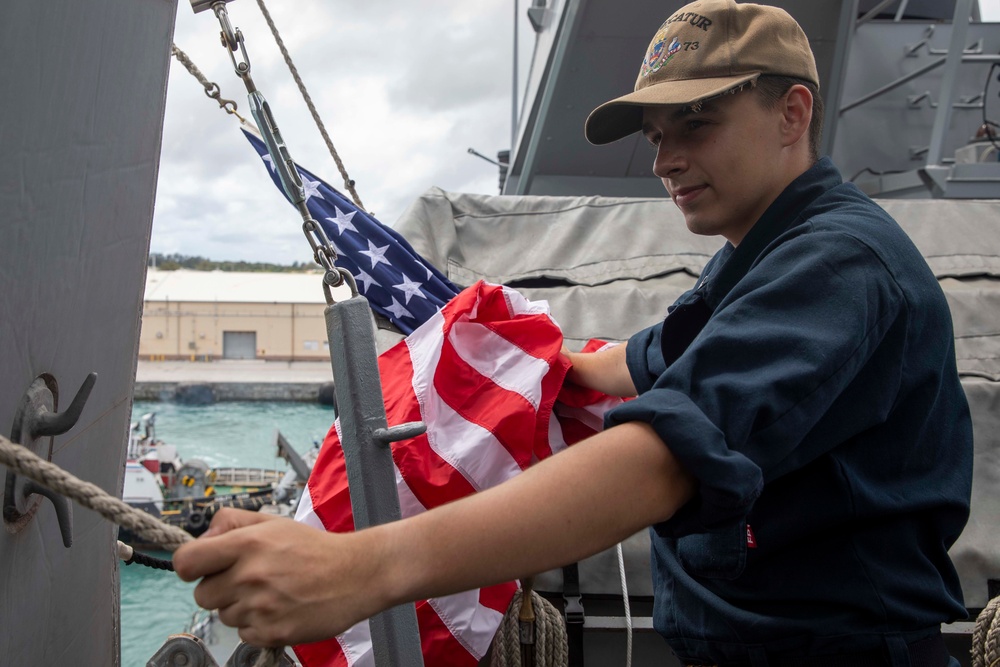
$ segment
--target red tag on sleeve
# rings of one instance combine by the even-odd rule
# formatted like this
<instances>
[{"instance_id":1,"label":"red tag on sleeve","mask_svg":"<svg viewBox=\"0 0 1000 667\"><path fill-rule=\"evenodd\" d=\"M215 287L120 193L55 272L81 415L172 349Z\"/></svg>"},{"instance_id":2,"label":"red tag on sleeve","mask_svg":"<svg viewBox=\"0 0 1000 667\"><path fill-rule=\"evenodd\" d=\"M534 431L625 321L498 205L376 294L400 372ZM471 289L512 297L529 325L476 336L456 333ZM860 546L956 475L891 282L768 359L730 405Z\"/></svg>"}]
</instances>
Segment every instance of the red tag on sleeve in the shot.
<instances>
[{"instance_id":1,"label":"red tag on sleeve","mask_svg":"<svg viewBox=\"0 0 1000 667\"><path fill-rule=\"evenodd\" d=\"M747 523L746 531L747 547L752 549L757 548L757 545L754 534L750 525Z\"/></svg>"}]
</instances>

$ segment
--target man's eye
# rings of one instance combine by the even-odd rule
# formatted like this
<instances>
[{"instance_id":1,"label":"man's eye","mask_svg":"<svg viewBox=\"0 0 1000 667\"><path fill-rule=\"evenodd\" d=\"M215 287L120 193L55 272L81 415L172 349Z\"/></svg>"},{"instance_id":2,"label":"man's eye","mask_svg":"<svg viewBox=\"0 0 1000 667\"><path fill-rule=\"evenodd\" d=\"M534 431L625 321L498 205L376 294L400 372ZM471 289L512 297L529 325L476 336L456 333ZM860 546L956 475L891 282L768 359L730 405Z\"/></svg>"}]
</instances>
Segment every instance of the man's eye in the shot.
<instances>
[{"instance_id":1,"label":"man's eye","mask_svg":"<svg viewBox=\"0 0 1000 667\"><path fill-rule=\"evenodd\" d=\"M696 130L707 124L705 121L697 120L691 120L687 122L687 129L690 131Z\"/></svg>"}]
</instances>

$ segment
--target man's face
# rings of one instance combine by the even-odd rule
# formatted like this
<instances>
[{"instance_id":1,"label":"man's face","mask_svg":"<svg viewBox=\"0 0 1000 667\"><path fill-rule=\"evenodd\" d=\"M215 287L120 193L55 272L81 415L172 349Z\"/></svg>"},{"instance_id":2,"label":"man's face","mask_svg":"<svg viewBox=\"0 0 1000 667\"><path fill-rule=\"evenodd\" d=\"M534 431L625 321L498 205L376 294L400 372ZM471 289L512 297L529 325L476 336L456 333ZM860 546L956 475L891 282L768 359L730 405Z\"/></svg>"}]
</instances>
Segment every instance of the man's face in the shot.
<instances>
[{"instance_id":1,"label":"man's face","mask_svg":"<svg viewBox=\"0 0 1000 667\"><path fill-rule=\"evenodd\" d=\"M782 139L781 135L782 117L780 108L769 110L764 108L753 91L748 90L706 102L698 113L684 107L644 107L643 133L656 151L653 169L684 216L688 228L694 233L704 235L721 235L736 246L770 204L782 191L788 182L779 168Z\"/></svg>"}]
</instances>

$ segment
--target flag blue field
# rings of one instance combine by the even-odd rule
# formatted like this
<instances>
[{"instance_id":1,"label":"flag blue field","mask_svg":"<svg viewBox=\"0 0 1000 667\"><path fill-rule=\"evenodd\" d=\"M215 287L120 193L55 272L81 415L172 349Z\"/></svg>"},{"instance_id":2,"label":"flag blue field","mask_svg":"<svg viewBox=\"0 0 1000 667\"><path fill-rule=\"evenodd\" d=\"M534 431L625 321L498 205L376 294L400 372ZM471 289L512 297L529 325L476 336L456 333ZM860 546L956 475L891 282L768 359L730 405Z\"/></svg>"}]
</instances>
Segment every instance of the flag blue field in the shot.
<instances>
[{"instance_id":1,"label":"flag blue field","mask_svg":"<svg viewBox=\"0 0 1000 667\"><path fill-rule=\"evenodd\" d=\"M308 210L324 229L338 255L336 265L349 271L354 276L359 292L367 298L374 312L386 318L404 334L408 334L429 319L461 290L418 254L400 234L356 207L350 199L305 169L297 167L304 188ZM284 191L263 140L243 129L245 135L264 162L273 181L284 197Z\"/></svg>"}]
</instances>

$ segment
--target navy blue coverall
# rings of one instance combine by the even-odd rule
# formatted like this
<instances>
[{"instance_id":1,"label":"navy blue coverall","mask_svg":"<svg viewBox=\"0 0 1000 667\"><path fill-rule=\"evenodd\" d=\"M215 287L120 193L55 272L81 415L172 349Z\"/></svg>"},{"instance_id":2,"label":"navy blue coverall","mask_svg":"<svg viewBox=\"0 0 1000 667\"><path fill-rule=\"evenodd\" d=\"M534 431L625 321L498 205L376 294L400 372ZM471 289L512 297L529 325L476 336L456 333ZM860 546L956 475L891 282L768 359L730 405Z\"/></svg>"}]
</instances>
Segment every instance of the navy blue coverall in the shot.
<instances>
[{"instance_id":1,"label":"navy blue coverall","mask_svg":"<svg viewBox=\"0 0 1000 667\"><path fill-rule=\"evenodd\" d=\"M971 488L972 429L968 406L957 373L950 311L942 291L919 251L890 216L851 184L844 184L831 161L824 157L777 198L736 249L729 243L707 264L699 284L670 307L667 319L628 340L627 364L640 396L606 415L607 426L630 421L648 422L698 483L697 496L668 521L651 528L655 600L654 625L684 662L693 664L782 665L809 656L856 657L886 656L886 665L906 664L907 645L937 635L939 624L966 617L958 576L947 553L967 521ZM927 652L927 640L913 649Z\"/></svg>"}]
</instances>

